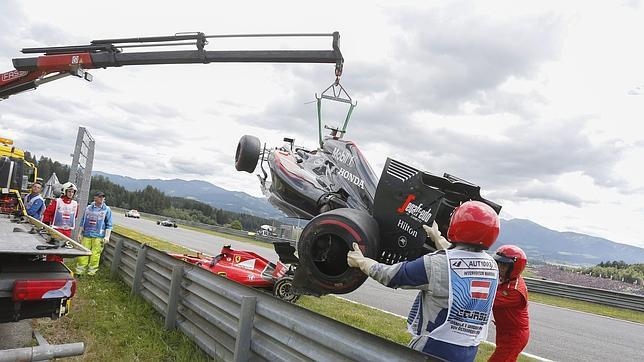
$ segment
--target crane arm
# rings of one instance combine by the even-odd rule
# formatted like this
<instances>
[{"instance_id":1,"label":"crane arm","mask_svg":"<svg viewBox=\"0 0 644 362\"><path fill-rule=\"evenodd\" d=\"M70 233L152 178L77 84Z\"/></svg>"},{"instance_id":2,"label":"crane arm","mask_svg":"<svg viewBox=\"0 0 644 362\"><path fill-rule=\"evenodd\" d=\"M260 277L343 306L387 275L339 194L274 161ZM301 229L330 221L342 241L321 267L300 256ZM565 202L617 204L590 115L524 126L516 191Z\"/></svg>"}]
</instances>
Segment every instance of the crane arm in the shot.
<instances>
[{"instance_id":1,"label":"crane arm","mask_svg":"<svg viewBox=\"0 0 644 362\"><path fill-rule=\"evenodd\" d=\"M53 47L27 48L21 50L25 54L44 54L36 57L12 59L15 70L0 74L0 99L5 99L14 94L39 87L39 85L71 75L91 81L93 76L85 71L91 69L137 65L211 63L224 62L296 63L335 63L335 77L341 76L344 61L339 46L339 33L321 34L259 34L237 35L207 35L200 33L181 33L169 36L94 40L88 45ZM246 37L332 37L331 49L326 50L205 50L209 38L242 38ZM155 47L184 47L196 45L196 49L182 50L165 50L128 52L124 49Z\"/></svg>"}]
</instances>

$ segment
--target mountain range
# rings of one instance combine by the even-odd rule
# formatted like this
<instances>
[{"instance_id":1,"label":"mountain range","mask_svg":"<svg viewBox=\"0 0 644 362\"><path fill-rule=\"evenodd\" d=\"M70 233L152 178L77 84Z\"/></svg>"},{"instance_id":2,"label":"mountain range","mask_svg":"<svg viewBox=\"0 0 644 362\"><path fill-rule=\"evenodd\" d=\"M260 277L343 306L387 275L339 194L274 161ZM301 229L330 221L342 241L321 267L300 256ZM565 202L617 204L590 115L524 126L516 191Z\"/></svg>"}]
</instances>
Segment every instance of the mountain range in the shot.
<instances>
[{"instance_id":1,"label":"mountain range","mask_svg":"<svg viewBox=\"0 0 644 362\"><path fill-rule=\"evenodd\" d=\"M91 173L95 176L103 176L115 183L122 186L129 191L140 190L149 185L156 188L169 196L174 196L183 197L203 202L217 208L223 209L229 211L248 214L260 217L276 219L281 219L286 216L275 208L264 198L254 197L243 192L231 191L224 189L206 181L194 180L189 181L178 179L163 180L159 179L137 179L125 176L111 174L98 171Z\"/></svg>"},{"instance_id":2,"label":"mountain range","mask_svg":"<svg viewBox=\"0 0 644 362\"><path fill-rule=\"evenodd\" d=\"M501 231L495 247L506 244L513 244L522 248L526 253L529 259L544 262L579 265L595 265L603 261L617 261L622 260L629 264L636 263L644 263L644 248L618 243L607 239L574 232L561 232L549 229L529 220L521 219L513 219L509 220L501 220Z\"/></svg>"},{"instance_id":3,"label":"mountain range","mask_svg":"<svg viewBox=\"0 0 644 362\"><path fill-rule=\"evenodd\" d=\"M509 220L501 219L501 233L495 247L506 244L515 244L522 248L531 260L546 262L577 265L595 265L602 261L622 260L628 263L644 263L644 249L637 247L619 243L606 239L573 232L561 232L549 229L529 220L515 218ZM185 197L203 202L215 207L230 211L249 214L256 216L283 220L285 215L275 208L264 198L253 197L243 192L227 190L205 181L197 180L188 181L179 179L164 180L158 179L136 179L129 177L94 171L93 175L101 175L131 191L142 189L150 185L171 196Z\"/></svg>"}]
</instances>

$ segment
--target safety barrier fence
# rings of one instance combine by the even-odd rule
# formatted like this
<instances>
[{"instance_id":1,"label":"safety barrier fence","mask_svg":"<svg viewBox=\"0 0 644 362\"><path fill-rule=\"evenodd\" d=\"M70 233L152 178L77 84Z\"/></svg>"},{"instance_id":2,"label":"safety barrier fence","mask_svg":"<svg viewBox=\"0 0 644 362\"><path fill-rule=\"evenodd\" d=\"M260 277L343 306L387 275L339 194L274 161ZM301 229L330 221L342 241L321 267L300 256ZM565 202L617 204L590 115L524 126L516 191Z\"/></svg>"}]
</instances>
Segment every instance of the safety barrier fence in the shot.
<instances>
[{"instance_id":1,"label":"safety barrier fence","mask_svg":"<svg viewBox=\"0 0 644 362\"><path fill-rule=\"evenodd\" d=\"M617 292L606 290L579 286L550 281L531 278L524 278L529 291L556 296L563 297L595 303L622 308L630 309L640 311L644 311L644 296L626 293Z\"/></svg>"},{"instance_id":2,"label":"safety barrier fence","mask_svg":"<svg viewBox=\"0 0 644 362\"><path fill-rule=\"evenodd\" d=\"M165 253L114 232L111 239L104 249L103 262L109 265L111 274L122 279L131 289L133 294L139 295L164 317L166 328L176 328L185 334L211 357L231 361L263 360L274 361L299 361L308 360L331 361L425 361L428 357L416 351L275 298L270 294L244 286L203 269L173 258Z\"/></svg>"},{"instance_id":3,"label":"safety barrier fence","mask_svg":"<svg viewBox=\"0 0 644 362\"><path fill-rule=\"evenodd\" d=\"M622 308L644 311L644 296L632 294L579 286L551 281L531 278L525 278L529 290L544 294L563 297L602 304ZM245 237L249 237L247 232L224 227L183 220L175 220L179 224L186 225L236 236ZM266 237L255 235L254 239L270 243L277 241L286 241L294 244L295 240L284 239L272 237ZM153 218L162 218L164 217L152 214L142 213L140 214Z\"/></svg>"}]
</instances>

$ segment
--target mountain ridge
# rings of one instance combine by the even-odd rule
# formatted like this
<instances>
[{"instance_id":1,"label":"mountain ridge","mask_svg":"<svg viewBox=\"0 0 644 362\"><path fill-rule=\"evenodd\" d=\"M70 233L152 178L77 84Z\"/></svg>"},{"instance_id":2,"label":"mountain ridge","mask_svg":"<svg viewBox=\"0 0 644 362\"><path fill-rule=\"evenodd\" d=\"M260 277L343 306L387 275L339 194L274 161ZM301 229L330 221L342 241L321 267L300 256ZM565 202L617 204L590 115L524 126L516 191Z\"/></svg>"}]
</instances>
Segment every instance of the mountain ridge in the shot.
<instances>
[{"instance_id":1,"label":"mountain ridge","mask_svg":"<svg viewBox=\"0 0 644 362\"><path fill-rule=\"evenodd\" d=\"M230 191L203 180L192 180L172 179L168 180L154 179L136 179L131 177L112 174L99 171L91 173L96 176L103 176L109 179L113 182L122 186L129 191L141 190L149 185L156 188L170 196L176 196L189 198L209 204L210 206L230 211L249 214L254 216L277 219L283 219L285 215L268 203L267 199L255 197L239 191Z\"/></svg>"},{"instance_id":2,"label":"mountain ridge","mask_svg":"<svg viewBox=\"0 0 644 362\"><path fill-rule=\"evenodd\" d=\"M644 248L620 243L607 239L575 232L563 232L550 229L529 220L516 218L509 220L501 220L501 232L495 246L514 244L524 249L529 258L545 261L566 264L595 265L602 261L622 260L628 263L644 263Z\"/></svg>"}]
</instances>

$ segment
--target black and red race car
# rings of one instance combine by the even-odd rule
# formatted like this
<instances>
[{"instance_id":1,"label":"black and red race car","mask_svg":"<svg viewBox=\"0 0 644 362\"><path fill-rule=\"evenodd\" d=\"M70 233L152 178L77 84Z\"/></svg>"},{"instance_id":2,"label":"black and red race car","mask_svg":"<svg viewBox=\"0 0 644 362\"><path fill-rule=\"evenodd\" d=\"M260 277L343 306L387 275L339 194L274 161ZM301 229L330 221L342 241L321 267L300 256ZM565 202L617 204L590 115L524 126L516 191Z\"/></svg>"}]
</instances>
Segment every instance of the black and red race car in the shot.
<instances>
[{"instance_id":1,"label":"black and red race car","mask_svg":"<svg viewBox=\"0 0 644 362\"><path fill-rule=\"evenodd\" d=\"M233 250L230 245L224 245L221 250L220 254L214 257L206 256L199 254L192 256L184 254L169 254L172 256L247 286L271 291L276 297L289 302L294 302L298 299L299 295L293 293L292 285L293 279L293 268L280 262L273 263L258 254L248 251Z\"/></svg>"},{"instance_id":2,"label":"black and red race car","mask_svg":"<svg viewBox=\"0 0 644 362\"><path fill-rule=\"evenodd\" d=\"M452 211L463 202L470 200L483 201L499 213L501 206L482 197L478 186L448 174L437 176L389 158L379 179L355 143L342 138L355 105L342 86L335 82L317 98L319 138L319 147L313 149L296 146L293 139L285 138L285 145L269 149L262 145L257 137L245 135L239 141L235 157L235 166L238 171L254 172L259 162L262 174L258 175L263 193L271 203L290 217L310 220L302 232L297 244L297 251L288 243L274 243L281 261L298 265L295 273L294 286L299 293L318 295L330 293L337 294L349 293L359 287L367 278L362 272L347 265L346 256L353 242L357 242L366 256L390 264L405 260L411 260L435 250L433 243L427 236L422 226L436 221L442 234L446 235ZM323 127L331 131L330 136L322 136L321 103L323 99L351 104L342 127Z\"/></svg>"}]
</instances>

